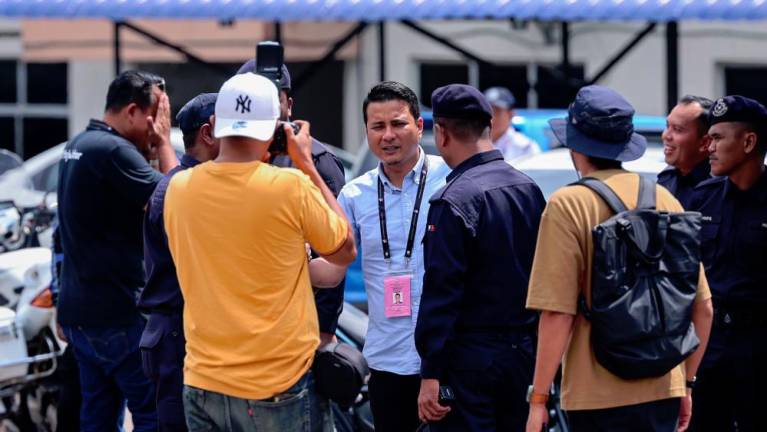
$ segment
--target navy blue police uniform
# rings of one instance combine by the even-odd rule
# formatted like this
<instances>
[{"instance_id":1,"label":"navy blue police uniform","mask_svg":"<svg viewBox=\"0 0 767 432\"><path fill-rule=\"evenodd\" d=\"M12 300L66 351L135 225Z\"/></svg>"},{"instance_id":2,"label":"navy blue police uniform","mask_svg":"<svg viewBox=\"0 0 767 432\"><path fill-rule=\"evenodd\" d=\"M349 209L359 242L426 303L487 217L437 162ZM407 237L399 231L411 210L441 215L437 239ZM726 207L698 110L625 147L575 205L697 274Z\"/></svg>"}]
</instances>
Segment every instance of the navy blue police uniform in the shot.
<instances>
[{"instance_id":1,"label":"navy blue police uniform","mask_svg":"<svg viewBox=\"0 0 767 432\"><path fill-rule=\"evenodd\" d=\"M697 185L711 177L710 172L710 165L707 158L696 165L691 172L684 176L677 168L670 166L659 173L657 177L657 183L663 186L673 194L682 205L685 210L689 208L694 189Z\"/></svg>"},{"instance_id":2,"label":"navy blue police uniform","mask_svg":"<svg viewBox=\"0 0 767 432\"><path fill-rule=\"evenodd\" d=\"M457 166L447 178L447 184L431 198L424 244L424 287L415 334L416 346L422 360L421 374L423 379L438 379L441 385L450 386L455 393L455 405L444 419L431 425L432 431L473 431L524 430L527 407L524 397L525 390L532 380L535 347L534 338L537 314L525 309L526 295L540 220L545 201L540 189L529 177L507 164L497 149L474 155ZM435 90L432 99L435 118L478 118L490 120L491 108L480 92L467 86L452 85Z\"/></svg>"},{"instance_id":3,"label":"navy blue police uniform","mask_svg":"<svg viewBox=\"0 0 767 432\"><path fill-rule=\"evenodd\" d=\"M149 317L140 342L144 372L156 387L155 397L160 431L166 432L186 431L182 394L183 388L183 365L185 353L185 341L183 329L183 299L176 273L176 269L168 245L164 225L164 207L165 195L170 181L175 174L198 165L199 161L187 154L181 157L180 164L168 172L158 184L147 205L144 222L144 256L148 282L138 301L138 308ZM177 120L182 131L186 135L195 132L213 116L217 94L209 93L197 96L186 104L178 113Z\"/></svg>"},{"instance_id":4,"label":"navy blue police uniform","mask_svg":"<svg viewBox=\"0 0 767 432\"><path fill-rule=\"evenodd\" d=\"M699 370L693 394L693 418L691 430L724 432L765 430L761 413L767 403L767 346L764 342L767 329L767 213L767 168L749 190L741 190L727 177L712 178L701 183L695 188L690 209L702 212L701 249L706 275L713 296L714 318L710 340ZM726 97L717 102L711 109L712 123L741 121L748 122L764 130L767 125L767 110L755 101L740 97ZM759 133L758 140L767 139L767 135Z\"/></svg>"},{"instance_id":5,"label":"navy blue police uniform","mask_svg":"<svg viewBox=\"0 0 767 432\"><path fill-rule=\"evenodd\" d=\"M320 333L334 334L337 328L338 319L343 309L343 302L345 282L345 278L335 288L327 289L314 289L315 302L317 309ZM313 161L317 170L324 182L336 198L345 184L345 175L343 165L333 153L329 151L326 144L312 138L312 153ZM281 68L281 75L279 85L280 90L289 93L291 89L291 78L288 68L283 64ZM274 155L269 163L279 167L293 167L292 161L288 155ZM251 59L242 65L236 74L249 73L256 73L256 59ZM319 256L316 252L312 251L312 257L315 258Z\"/></svg>"}]
</instances>

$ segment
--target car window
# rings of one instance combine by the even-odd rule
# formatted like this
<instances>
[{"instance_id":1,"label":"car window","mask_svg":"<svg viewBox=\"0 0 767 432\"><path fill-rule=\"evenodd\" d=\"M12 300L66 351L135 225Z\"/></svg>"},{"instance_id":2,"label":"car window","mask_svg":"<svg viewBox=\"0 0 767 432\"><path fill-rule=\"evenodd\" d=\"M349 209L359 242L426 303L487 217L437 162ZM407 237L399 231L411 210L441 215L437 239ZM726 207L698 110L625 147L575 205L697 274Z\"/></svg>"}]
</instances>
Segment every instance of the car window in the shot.
<instances>
[{"instance_id":1,"label":"car window","mask_svg":"<svg viewBox=\"0 0 767 432\"><path fill-rule=\"evenodd\" d=\"M58 179L59 161L57 160L51 164L32 176L32 184L34 189L43 192L57 192L57 187Z\"/></svg>"}]
</instances>

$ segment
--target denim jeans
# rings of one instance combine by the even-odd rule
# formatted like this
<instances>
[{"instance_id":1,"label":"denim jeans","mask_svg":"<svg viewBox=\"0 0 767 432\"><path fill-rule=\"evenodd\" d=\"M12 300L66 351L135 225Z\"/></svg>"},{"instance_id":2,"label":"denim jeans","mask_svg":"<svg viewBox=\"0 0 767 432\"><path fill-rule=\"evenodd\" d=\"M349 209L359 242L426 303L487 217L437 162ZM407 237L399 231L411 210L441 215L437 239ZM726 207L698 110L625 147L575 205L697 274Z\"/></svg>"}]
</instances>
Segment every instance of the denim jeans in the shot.
<instances>
[{"instance_id":1,"label":"denim jeans","mask_svg":"<svg viewBox=\"0 0 767 432\"><path fill-rule=\"evenodd\" d=\"M187 424L190 432L209 431L232 432L250 431L261 432L283 431L288 432L333 432L332 416L328 400L316 393L311 372L307 372L296 384L286 391L268 400L248 400L230 396L185 385L183 397Z\"/></svg>"},{"instance_id":2,"label":"denim jeans","mask_svg":"<svg viewBox=\"0 0 767 432\"><path fill-rule=\"evenodd\" d=\"M82 394L82 404L80 410L81 432L98 432L123 431L122 423L126 402L131 413L135 432L156 431L158 426L155 406L153 385L143 373L139 345L139 341L144 325L143 320L137 320L136 324L125 327L107 327L101 328L73 326L63 326L64 332L74 350L79 369Z\"/></svg>"}]
</instances>

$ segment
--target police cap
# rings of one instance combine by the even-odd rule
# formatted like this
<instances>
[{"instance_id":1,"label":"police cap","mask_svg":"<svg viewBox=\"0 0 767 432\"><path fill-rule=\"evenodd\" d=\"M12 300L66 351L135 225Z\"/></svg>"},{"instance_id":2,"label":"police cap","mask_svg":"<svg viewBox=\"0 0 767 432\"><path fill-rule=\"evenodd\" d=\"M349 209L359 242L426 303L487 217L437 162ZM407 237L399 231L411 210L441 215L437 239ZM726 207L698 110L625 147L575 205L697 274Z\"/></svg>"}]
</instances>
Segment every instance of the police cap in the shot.
<instances>
[{"instance_id":1,"label":"police cap","mask_svg":"<svg viewBox=\"0 0 767 432\"><path fill-rule=\"evenodd\" d=\"M441 118L476 119L485 119L489 121L492 117L492 108L483 94L478 90L472 86L461 84L452 84L438 88L432 93L431 98L433 113L434 117Z\"/></svg>"},{"instance_id":2,"label":"police cap","mask_svg":"<svg viewBox=\"0 0 767 432\"><path fill-rule=\"evenodd\" d=\"M203 125L209 121L210 116L214 114L215 110L215 105L218 93L204 93L197 96L185 104L177 114L176 119L182 132L185 134L193 133Z\"/></svg>"},{"instance_id":3,"label":"police cap","mask_svg":"<svg viewBox=\"0 0 767 432\"><path fill-rule=\"evenodd\" d=\"M767 109L760 103L753 99L738 95L731 95L718 99L709 110L710 125L725 122L741 122L748 123L760 130L764 130L767 125Z\"/></svg>"}]
</instances>

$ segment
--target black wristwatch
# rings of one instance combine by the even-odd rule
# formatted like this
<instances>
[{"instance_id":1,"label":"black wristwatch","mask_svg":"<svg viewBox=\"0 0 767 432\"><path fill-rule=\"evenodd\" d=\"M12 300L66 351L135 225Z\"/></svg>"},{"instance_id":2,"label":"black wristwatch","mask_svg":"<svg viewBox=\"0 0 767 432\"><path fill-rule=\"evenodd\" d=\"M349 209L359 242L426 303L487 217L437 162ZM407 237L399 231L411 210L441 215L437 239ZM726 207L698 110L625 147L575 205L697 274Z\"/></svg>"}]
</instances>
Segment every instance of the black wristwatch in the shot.
<instances>
[{"instance_id":1,"label":"black wristwatch","mask_svg":"<svg viewBox=\"0 0 767 432\"><path fill-rule=\"evenodd\" d=\"M697 380L697 378L696 376L692 376L690 380L686 380L685 384L687 388L691 389L691 390L695 388Z\"/></svg>"}]
</instances>

